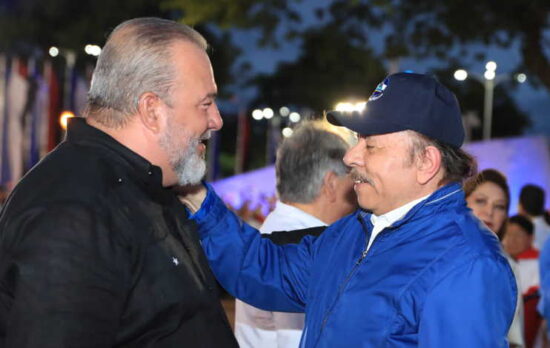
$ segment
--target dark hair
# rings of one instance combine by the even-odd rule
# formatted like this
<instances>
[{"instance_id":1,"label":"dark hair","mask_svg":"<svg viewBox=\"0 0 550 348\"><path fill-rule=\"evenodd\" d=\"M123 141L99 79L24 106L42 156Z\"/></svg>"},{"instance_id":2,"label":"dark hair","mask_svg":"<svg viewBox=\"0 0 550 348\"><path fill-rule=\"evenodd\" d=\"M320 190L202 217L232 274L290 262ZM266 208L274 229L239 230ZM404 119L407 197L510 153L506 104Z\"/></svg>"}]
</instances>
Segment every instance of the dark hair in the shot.
<instances>
[{"instance_id":1,"label":"dark hair","mask_svg":"<svg viewBox=\"0 0 550 348\"><path fill-rule=\"evenodd\" d=\"M543 215L544 211L545 197L545 193L543 189L539 186L532 184L528 184L523 186L520 192L519 202L523 208L529 215L534 216L538 216Z\"/></svg>"},{"instance_id":2,"label":"dark hair","mask_svg":"<svg viewBox=\"0 0 550 348\"><path fill-rule=\"evenodd\" d=\"M477 187L486 182L490 182L496 185L502 189L505 195L506 199L506 214L508 214L510 203L510 192L506 177L499 171L495 169L485 169L476 175L472 177L464 183L463 188L466 198L470 196L477 188ZM505 232L505 224L503 224L499 230L500 231L495 231L501 241Z\"/></svg>"},{"instance_id":3,"label":"dark hair","mask_svg":"<svg viewBox=\"0 0 550 348\"><path fill-rule=\"evenodd\" d=\"M534 232L534 226L532 222L527 218L525 216L519 215L514 215L508 219L508 223L513 223L518 225L530 236L532 236Z\"/></svg>"},{"instance_id":4,"label":"dark hair","mask_svg":"<svg viewBox=\"0 0 550 348\"><path fill-rule=\"evenodd\" d=\"M498 186L504 191L506 198L506 212L508 212L510 204L510 192L506 177L499 171L495 169L485 169L476 175L465 182L463 188L465 193L465 197L470 196L477 188L477 187L486 182L491 182Z\"/></svg>"},{"instance_id":5,"label":"dark hair","mask_svg":"<svg viewBox=\"0 0 550 348\"><path fill-rule=\"evenodd\" d=\"M437 148L441 154L442 166L445 171L445 175L442 180L441 184L444 184L452 182L457 182L461 183L473 175L477 172L477 162L472 156L459 148L428 137L415 131L408 131L416 136L412 136L412 142L411 161L416 156L423 153L426 147L431 145Z\"/></svg>"}]
</instances>

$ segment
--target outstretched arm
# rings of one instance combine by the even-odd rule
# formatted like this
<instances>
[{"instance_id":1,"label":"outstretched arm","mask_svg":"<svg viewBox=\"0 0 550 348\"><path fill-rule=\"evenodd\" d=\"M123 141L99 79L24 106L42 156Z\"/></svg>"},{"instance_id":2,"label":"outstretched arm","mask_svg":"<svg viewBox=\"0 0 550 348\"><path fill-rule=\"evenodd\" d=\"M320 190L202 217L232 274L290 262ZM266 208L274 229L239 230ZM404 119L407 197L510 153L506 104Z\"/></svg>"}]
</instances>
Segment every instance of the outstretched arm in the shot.
<instances>
[{"instance_id":1,"label":"outstretched arm","mask_svg":"<svg viewBox=\"0 0 550 348\"><path fill-rule=\"evenodd\" d=\"M254 306L268 310L300 312L304 310L307 287L309 279L309 270L313 260L314 251L313 244L314 237L307 237L299 244L280 246L276 245L266 238L261 238L260 232L243 222L228 209L208 184L208 191L202 190L181 198L184 203L193 211L194 207L201 206L190 218L197 222L202 245L213 271L220 282L226 289L236 297Z\"/></svg>"}]
</instances>

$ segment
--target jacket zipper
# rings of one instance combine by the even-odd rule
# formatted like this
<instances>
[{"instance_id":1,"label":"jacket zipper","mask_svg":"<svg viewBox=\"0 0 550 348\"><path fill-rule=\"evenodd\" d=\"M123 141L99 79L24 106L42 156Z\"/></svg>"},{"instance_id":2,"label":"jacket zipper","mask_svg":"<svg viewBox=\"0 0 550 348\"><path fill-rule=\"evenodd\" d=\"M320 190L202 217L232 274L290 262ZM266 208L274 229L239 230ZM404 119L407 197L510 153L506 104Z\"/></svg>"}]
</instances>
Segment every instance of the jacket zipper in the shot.
<instances>
[{"instance_id":1,"label":"jacket zipper","mask_svg":"<svg viewBox=\"0 0 550 348\"><path fill-rule=\"evenodd\" d=\"M370 250L368 247L369 240L366 241L366 246L358 260L355 263L353 268L345 279L340 286L337 297L333 304L332 308L328 311L323 319L315 346L317 346L318 342L321 337L323 330L326 325L334 307L338 301L346 286L349 281L368 254L368 251L371 250L375 242L379 239L381 235L384 235L387 231L388 227L386 227L377 235L373 241Z\"/></svg>"}]
</instances>

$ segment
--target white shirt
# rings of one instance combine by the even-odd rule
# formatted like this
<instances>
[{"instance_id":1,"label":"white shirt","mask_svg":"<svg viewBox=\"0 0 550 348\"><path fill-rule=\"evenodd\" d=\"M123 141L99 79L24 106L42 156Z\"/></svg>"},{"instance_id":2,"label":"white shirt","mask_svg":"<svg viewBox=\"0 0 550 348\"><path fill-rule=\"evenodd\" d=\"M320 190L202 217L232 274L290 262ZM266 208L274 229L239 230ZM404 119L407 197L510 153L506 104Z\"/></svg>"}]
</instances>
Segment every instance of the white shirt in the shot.
<instances>
[{"instance_id":1,"label":"white shirt","mask_svg":"<svg viewBox=\"0 0 550 348\"><path fill-rule=\"evenodd\" d=\"M236 300L235 319L235 335L241 348L263 348L298 347L304 325L304 321L305 317L303 313L292 313L270 312L258 309L239 300ZM268 215L260 229L261 233L268 234L275 231L288 231L312 227L327 226L322 221L306 213L299 209L281 202L277 200L275 209Z\"/></svg>"},{"instance_id":2,"label":"white shirt","mask_svg":"<svg viewBox=\"0 0 550 348\"><path fill-rule=\"evenodd\" d=\"M378 216L372 214L370 219L373 227L369 241L366 250L368 251L376 237L382 230L390 226L395 222L399 220L405 216L412 208L422 201L426 199L429 195L423 197L410 202L385 214Z\"/></svg>"}]
</instances>

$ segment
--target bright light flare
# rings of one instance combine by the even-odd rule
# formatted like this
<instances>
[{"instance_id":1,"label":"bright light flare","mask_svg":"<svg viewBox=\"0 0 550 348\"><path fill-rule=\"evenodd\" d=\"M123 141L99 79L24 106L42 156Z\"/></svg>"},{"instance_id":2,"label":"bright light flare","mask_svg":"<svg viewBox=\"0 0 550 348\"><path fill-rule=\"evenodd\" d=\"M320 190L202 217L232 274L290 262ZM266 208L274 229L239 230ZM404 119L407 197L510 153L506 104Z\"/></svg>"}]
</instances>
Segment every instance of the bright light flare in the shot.
<instances>
[{"instance_id":1,"label":"bright light flare","mask_svg":"<svg viewBox=\"0 0 550 348\"><path fill-rule=\"evenodd\" d=\"M252 115L253 119L258 120L258 121L262 119L263 118L263 114L262 110L258 109L254 109L256 110L253 110Z\"/></svg>"},{"instance_id":2,"label":"bright light flare","mask_svg":"<svg viewBox=\"0 0 550 348\"><path fill-rule=\"evenodd\" d=\"M290 111L288 107L284 106L279 109L280 116L281 115L283 117L287 117L290 113Z\"/></svg>"},{"instance_id":3,"label":"bright light flare","mask_svg":"<svg viewBox=\"0 0 550 348\"><path fill-rule=\"evenodd\" d=\"M494 71L492 72L496 71L497 66L496 62L492 61L488 61L485 66L486 70L489 71Z\"/></svg>"},{"instance_id":4,"label":"bright light flare","mask_svg":"<svg viewBox=\"0 0 550 348\"><path fill-rule=\"evenodd\" d=\"M345 112L361 112L365 110L367 102L366 104L365 100L360 102L353 103L347 102L342 102L337 104L335 108L336 111Z\"/></svg>"},{"instance_id":5,"label":"bright light flare","mask_svg":"<svg viewBox=\"0 0 550 348\"><path fill-rule=\"evenodd\" d=\"M96 56L96 57L100 55L101 51L101 47L100 47L97 45L87 44L84 49L85 52L89 55Z\"/></svg>"},{"instance_id":6,"label":"bright light flare","mask_svg":"<svg viewBox=\"0 0 550 348\"><path fill-rule=\"evenodd\" d=\"M267 119L271 119L274 115L274 111L270 108L264 108L263 111L263 117Z\"/></svg>"},{"instance_id":7,"label":"bright light flare","mask_svg":"<svg viewBox=\"0 0 550 348\"><path fill-rule=\"evenodd\" d=\"M74 118L75 116L75 114L73 112L69 111L63 111L60 116L59 119L60 124L63 130L65 130L67 129L68 121L70 118Z\"/></svg>"},{"instance_id":8,"label":"bright light flare","mask_svg":"<svg viewBox=\"0 0 550 348\"><path fill-rule=\"evenodd\" d=\"M51 57L55 57L58 56L59 52L59 49L57 47L53 46L51 47L50 47L48 52Z\"/></svg>"},{"instance_id":9,"label":"bright light flare","mask_svg":"<svg viewBox=\"0 0 550 348\"><path fill-rule=\"evenodd\" d=\"M520 73L516 75L516 78L517 82L522 83L526 82L527 78L526 74L522 73Z\"/></svg>"},{"instance_id":10,"label":"bright light flare","mask_svg":"<svg viewBox=\"0 0 550 348\"><path fill-rule=\"evenodd\" d=\"M289 137L293 134L293 130L290 128L288 127L284 127L282 131L282 135L285 137Z\"/></svg>"},{"instance_id":11,"label":"bright light flare","mask_svg":"<svg viewBox=\"0 0 550 348\"><path fill-rule=\"evenodd\" d=\"M495 71L493 70L488 70L486 71L485 71L484 75L485 79L489 80L493 80L495 77Z\"/></svg>"},{"instance_id":12,"label":"bright light flare","mask_svg":"<svg viewBox=\"0 0 550 348\"><path fill-rule=\"evenodd\" d=\"M300 114L296 112L291 112L293 113L290 113L289 117L290 121L295 123L299 122L301 118Z\"/></svg>"},{"instance_id":13,"label":"bright light flare","mask_svg":"<svg viewBox=\"0 0 550 348\"><path fill-rule=\"evenodd\" d=\"M468 75L468 73L466 70L462 69L459 69L454 72L454 78L459 81L463 81L467 79Z\"/></svg>"}]
</instances>

